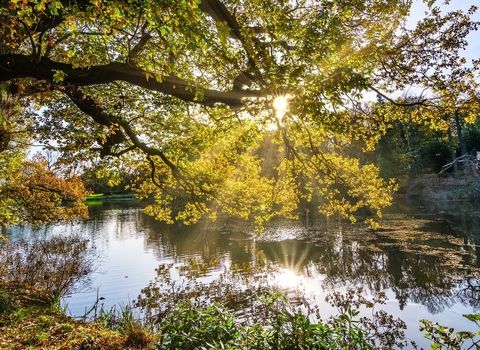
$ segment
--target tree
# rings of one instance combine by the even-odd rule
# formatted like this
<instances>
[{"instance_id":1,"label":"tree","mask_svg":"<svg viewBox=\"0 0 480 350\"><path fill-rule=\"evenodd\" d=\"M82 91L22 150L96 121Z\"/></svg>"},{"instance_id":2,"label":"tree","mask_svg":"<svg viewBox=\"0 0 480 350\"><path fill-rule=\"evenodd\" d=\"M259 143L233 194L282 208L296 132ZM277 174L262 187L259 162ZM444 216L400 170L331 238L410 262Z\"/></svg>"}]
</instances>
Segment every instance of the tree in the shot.
<instances>
[{"instance_id":1,"label":"tree","mask_svg":"<svg viewBox=\"0 0 480 350\"><path fill-rule=\"evenodd\" d=\"M101 157L119 157L150 176L139 179L132 187L140 197L154 196L156 202L145 210L160 220L194 222L206 214L213 218L220 213L255 219L258 224L276 215L293 216L300 202L316 199L320 211L328 215L338 213L353 220L358 209L367 208L377 215L390 203L395 184L379 179L377 167L341 153L354 140L370 151L393 117L365 113L360 102L365 91L375 91L386 98L389 90L403 88L409 83L428 86L428 78L441 73L447 65L458 61L458 68L464 70L458 51L466 45L465 36L477 26L466 13L456 12L441 16L437 7L412 31L402 27L410 6L410 1L384 0L264 1L174 0L79 0L74 2L63 0L3 0L0 14L1 26L0 82L23 101L42 107L42 114L29 116L35 125L38 140L63 152L66 162L84 161L95 155ZM431 107L435 101L423 99L415 103ZM474 68L463 71L474 75ZM401 109L402 102L394 102Z\"/></svg>"},{"instance_id":2,"label":"tree","mask_svg":"<svg viewBox=\"0 0 480 350\"><path fill-rule=\"evenodd\" d=\"M87 207L83 204L86 194L83 184L77 176L64 179L58 176L48 169L46 159L41 155L37 155L30 161L19 162L18 166L10 165L7 173L2 173L2 185L0 189L0 226L4 227L11 224L28 223L35 225L70 221L76 218L86 218L88 214Z\"/></svg>"},{"instance_id":3,"label":"tree","mask_svg":"<svg viewBox=\"0 0 480 350\"><path fill-rule=\"evenodd\" d=\"M16 97L4 91L0 91L0 181L0 226L2 230L10 224L28 223L36 225L69 221L75 218L88 216L87 209L83 202L87 193L78 177L66 176L57 168L57 173L52 159L50 159L50 165L46 156L38 154L27 160L28 147L31 136L31 122L27 117L26 113L20 116Z\"/></svg>"}]
</instances>

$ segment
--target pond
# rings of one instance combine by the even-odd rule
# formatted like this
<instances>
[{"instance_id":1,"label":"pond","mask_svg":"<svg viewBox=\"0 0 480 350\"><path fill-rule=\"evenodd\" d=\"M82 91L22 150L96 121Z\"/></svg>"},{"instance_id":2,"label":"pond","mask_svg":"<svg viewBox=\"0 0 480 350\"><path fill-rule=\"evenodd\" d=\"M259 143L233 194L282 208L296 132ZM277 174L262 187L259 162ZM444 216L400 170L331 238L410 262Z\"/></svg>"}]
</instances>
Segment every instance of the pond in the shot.
<instances>
[{"instance_id":1,"label":"pond","mask_svg":"<svg viewBox=\"0 0 480 350\"><path fill-rule=\"evenodd\" d=\"M90 206L91 219L81 224L49 227L35 234L48 235L55 233L79 233L97 247L100 257L89 288L67 297L68 312L79 317L93 305L98 295L106 309L129 304L145 297L145 291L168 280L171 285L185 285L185 268L197 271L197 275L204 283L218 280L227 269L233 266L268 264L276 269L269 282L286 289L299 290L319 304L323 318L333 314L336 310L323 300L328 294L354 287L363 287L365 295L370 296L377 292L385 292L389 300L382 308L395 317L399 317L408 324L407 337L425 348L430 348L419 329L419 320L425 318L459 330L475 330L475 325L461 315L480 311L480 207L469 204L441 203L422 204L399 201L387 210L381 223L383 228L374 232L338 219L323 219L316 215L305 212L300 221L275 221L268 224L264 232L259 233L250 225L225 219L212 223L203 222L194 226L164 225L142 213L142 203L119 201ZM25 230L13 229L9 234L13 237L25 234Z\"/></svg>"}]
</instances>

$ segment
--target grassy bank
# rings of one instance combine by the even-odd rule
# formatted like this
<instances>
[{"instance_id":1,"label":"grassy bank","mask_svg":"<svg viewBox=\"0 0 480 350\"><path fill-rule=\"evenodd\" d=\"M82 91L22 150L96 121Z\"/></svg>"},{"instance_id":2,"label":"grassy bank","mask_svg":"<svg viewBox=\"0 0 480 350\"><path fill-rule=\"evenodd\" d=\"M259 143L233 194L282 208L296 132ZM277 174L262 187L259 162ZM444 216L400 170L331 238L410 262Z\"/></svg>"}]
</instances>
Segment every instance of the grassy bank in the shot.
<instances>
[{"instance_id":1,"label":"grassy bank","mask_svg":"<svg viewBox=\"0 0 480 350\"><path fill-rule=\"evenodd\" d=\"M0 349L85 349L154 349L152 335L146 335L136 338L134 333L119 329L115 330L102 324L102 319L92 320L85 322L79 321L65 315L64 311L52 299L47 292L31 288L23 284L4 280L0 280Z\"/></svg>"},{"instance_id":2,"label":"grassy bank","mask_svg":"<svg viewBox=\"0 0 480 350\"><path fill-rule=\"evenodd\" d=\"M97 194L92 194L87 196L86 200L87 202L92 201L113 200L135 200L133 193L115 193L111 194L105 193L101 193Z\"/></svg>"},{"instance_id":3,"label":"grassy bank","mask_svg":"<svg viewBox=\"0 0 480 350\"><path fill-rule=\"evenodd\" d=\"M396 322L387 325L388 333L368 330L353 320L357 312L350 309L344 310L340 316L327 322L310 322L309 318L294 308L282 294L275 294L260 299L259 310L263 310L264 315L253 323L242 321L232 312L223 308L220 304L200 305L192 301L179 302L157 325L156 337L146 326L132 319L132 312L127 310L120 314L107 312L85 323L66 316L62 310L53 302L48 293L33 289L18 283L0 280L0 295L2 308L0 314L0 349L76 349L80 350L119 349L260 349L340 349L348 348L357 349L374 349L375 342L379 341L389 346L397 343L397 337L403 338L403 332ZM390 334L391 340L382 339L383 334ZM363 325L373 327L373 323Z\"/></svg>"},{"instance_id":4,"label":"grassy bank","mask_svg":"<svg viewBox=\"0 0 480 350\"><path fill-rule=\"evenodd\" d=\"M47 293L15 282L0 280L0 349L43 349L88 350L119 349L182 349L187 350L206 349L255 350L364 349L416 348L415 344L406 340L404 332L405 324L400 320L394 320L388 315L376 311L372 320L358 317L358 307L361 303L369 308L373 306L349 293L345 296L337 295L332 296L341 313L325 322L311 322L310 317L293 309L287 299L280 294L259 298L258 310L263 316L249 324L217 303L202 306L190 301L178 303L157 325L157 332L153 333L146 325L132 318L133 313L127 309L120 313L107 312L86 322L67 317ZM473 332L458 332L423 319L422 322L426 337L432 340L432 349L480 349L480 341ZM479 325L480 315L464 315ZM340 305L352 302L357 306L346 309Z\"/></svg>"}]
</instances>

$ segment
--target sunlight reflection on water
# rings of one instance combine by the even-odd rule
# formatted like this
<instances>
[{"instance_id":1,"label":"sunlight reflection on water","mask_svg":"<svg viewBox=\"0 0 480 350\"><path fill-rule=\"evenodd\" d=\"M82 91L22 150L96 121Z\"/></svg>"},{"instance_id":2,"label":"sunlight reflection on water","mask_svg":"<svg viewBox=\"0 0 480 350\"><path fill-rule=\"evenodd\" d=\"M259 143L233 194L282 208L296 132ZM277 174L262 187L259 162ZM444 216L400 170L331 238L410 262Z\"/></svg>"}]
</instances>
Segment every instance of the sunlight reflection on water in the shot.
<instances>
[{"instance_id":1,"label":"sunlight reflection on water","mask_svg":"<svg viewBox=\"0 0 480 350\"><path fill-rule=\"evenodd\" d=\"M480 239L476 230L480 223L478 211L440 208L430 212L413 207L391 208L385 217L383 229L378 232L370 232L358 226L332 219L324 222L315 222L311 216L308 229L300 222L274 221L261 233L256 233L251 226L230 221L192 226L163 225L144 215L134 203L123 203L118 205L91 208L91 219L81 224L66 226L56 226L34 233L39 236L78 232L101 250L100 268L93 274L91 288L65 298L70 314L80 316L95 302L97 295L105 298L102 302L107 310L116 305L125 305L137 299L142 289L157 277L156 268L167 266L172 280L182 282L182 268L194 259L199 262L217 262L204 270L199 281L206 284L217 280L232 267L244 264L277 266L278 274L272 274L270 282L282 288L293 290L298 289L318 303L323 318L332 315L336 310L323 300L328 293L362 285L368 295L383 290L391 300L381 308L406 321L409 326L406 334L428 349L428 344L418 330L419 320L425 318L459 329L474 330L472 324L460 315L480 309L478 270L480 266ZM31 234L27 229L15 228L8 233L13 238ZM448 216L452 212L464 213L459 219Z\"/></svg>"}]
</instances>

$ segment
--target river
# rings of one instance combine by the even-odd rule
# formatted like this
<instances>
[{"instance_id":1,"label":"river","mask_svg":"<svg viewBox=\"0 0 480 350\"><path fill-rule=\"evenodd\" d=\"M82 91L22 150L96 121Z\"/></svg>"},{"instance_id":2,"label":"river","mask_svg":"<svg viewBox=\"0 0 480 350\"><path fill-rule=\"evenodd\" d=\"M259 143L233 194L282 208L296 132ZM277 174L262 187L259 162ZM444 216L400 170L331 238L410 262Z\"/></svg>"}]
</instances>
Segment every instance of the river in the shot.
<instances>
[{"instance_id":1,"label":"river","mask_svg":"<svg viewBox=\"0 0 480 350\"><path fill-rule=\"evenodd\" d=\"M276 273L269 282L284 288L299 290L317 302L324 317L336 312L323 298L330 293L354 287L362 287L367 298L377 292L385 292L389 300L380 308L408 323L407 338L414 340L424 348L430 348L419 329L419 320L425 318L459 330L475 330L476 326L461 315L480 311L480 207L471 204L439 203L422 204L399 201L387 210L381 222L382 228L375 232L336 218L325 219L305 212L300 221L275 221L267 225L264 232L257 233L251 225L224 219L214 223L202 223L192 226L162 224L142 213L142 205L136 202L120 201L107 203L100 202L90 206L90 220L74 225L48 227L35 234L42 235L77 233L88 238L98 251L99 257L96 271L90 276L91 282L87 288L65 298L70 315L80 316L93 305L98 295L107 310L115 305L121 307L139 300L140 294L157 285L167 282L185 284L185 267L196 270L198 279L205 283L218 280L227 269L233 266L267 264L275 267ZM11 230L10 237L25 235L26 229Z\"/></svg>"}]
</instances>

